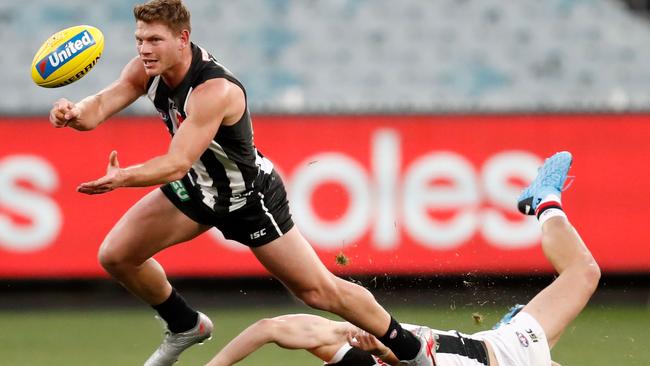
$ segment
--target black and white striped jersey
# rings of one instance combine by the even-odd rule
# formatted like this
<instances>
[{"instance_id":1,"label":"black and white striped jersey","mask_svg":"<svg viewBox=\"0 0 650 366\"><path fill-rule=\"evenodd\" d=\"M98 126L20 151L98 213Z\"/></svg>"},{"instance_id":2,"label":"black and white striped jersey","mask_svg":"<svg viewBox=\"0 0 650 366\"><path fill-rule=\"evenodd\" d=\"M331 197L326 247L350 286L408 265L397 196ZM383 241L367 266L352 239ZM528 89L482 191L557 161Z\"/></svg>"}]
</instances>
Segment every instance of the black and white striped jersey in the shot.
<instances>
[{"instance_id":1,"label":"black and white striped jersey","mask_svg":"<svg viewBox=\"0 0 650 366\"><path fill-rule=\"evenodd\" d=\"M482 339L454 331L445 331L432 329L436 336L435 366L487 366L489 362L486 348ZM389 366L376 357L367 352L352 347L345 342L338 351L330 362L324 364L327 366ZM403 328L411 331L415 331L422 326L402 323Z\"/></svg>"},{"instance_id":2,"label":"black and white striped jersey","mask_svg":"<svg viewBox=\"0 0 650 366\"><path fill-rule=\"evenodd\" d=\"M192 194L217 213L231 212L244 206L256 183L263 180L263 176L272 172L273 164L260 153L254 145L252 124L249 110L246 105L246 111L238 122L231 126L221 125L208 148L193 165L183 181ZM180 126L187 117L186 105L193 90L203 82L216 78L224 78L237 85L246 93L243 86L230 71L220 64L204 49L192 43L192 60L190 68L183 80L176 88L170 88L159 75L151 79L147 83L147 94L173 137Z\"/></svg>"}]
</instances>

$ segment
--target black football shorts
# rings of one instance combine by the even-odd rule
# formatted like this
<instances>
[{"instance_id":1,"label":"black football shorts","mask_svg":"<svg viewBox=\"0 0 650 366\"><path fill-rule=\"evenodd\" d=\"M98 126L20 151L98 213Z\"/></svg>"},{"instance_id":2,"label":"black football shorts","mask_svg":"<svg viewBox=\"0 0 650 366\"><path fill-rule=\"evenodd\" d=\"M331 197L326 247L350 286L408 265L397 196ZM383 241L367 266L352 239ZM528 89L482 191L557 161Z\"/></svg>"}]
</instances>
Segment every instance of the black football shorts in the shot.
<instances>
[{"instance_id":1,"label":"black football shorts","mask_svg":"<svg viewBox=\"0 0 650 366\"><path fill-rule=\"evenodd\" d=\"M164 185L160 188L167 198L181 211L191 219L201 224L215 227L221 231L225 238L239 242L250 247L259 247L276 239L288 232L294 225L291 216L285 188L279 175L274 170L271 174L265 175L258 185L247 197L246 204L242 207L231 212L227 210L215 210L204 203L199 197L199 193L191 189L185 189L190 183L186 176L181 180Z\"/></svg>"}]
</instances>

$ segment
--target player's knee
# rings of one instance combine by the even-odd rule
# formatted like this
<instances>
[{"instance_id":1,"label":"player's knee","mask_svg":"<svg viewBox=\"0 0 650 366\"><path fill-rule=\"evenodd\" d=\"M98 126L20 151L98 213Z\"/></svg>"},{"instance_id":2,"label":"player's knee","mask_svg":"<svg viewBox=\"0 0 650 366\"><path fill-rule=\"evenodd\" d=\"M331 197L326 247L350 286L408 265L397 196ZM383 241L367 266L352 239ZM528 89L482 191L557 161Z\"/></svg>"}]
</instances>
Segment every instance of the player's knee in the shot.
<instances>
[{"instance_id":1,"label":"player's knee","mask_svg":"<svg viewBox=\"0 0 650 366\"><path fill-rule=\"evenodd\" d=\"M307 290L299 291L296 295L299 299L309 306L316 309L328 311L332 311L338 308L341 301L341 293L335 283L328 281L328 282Z\"/></svg>"},{"instance_id":2,"label":"player's knee","mask_svg":"<svg viewBox=\"0 0 650 366\"><path fill-rule=\"evenodd\" d=\"M106 248L102 245L99 250L97 257L100 264L106 271L110 273L114 271L119 265L119 260L115 254L111 249Z\"/></svg>"},{"instance_id":3,"label":"player's knee","mask_svg":"<svg viewBox=\"0 0 650 366\"><path fill-rule=\"evenodd\" d=\"M299 296L301 300L311 307L321 310L332 312L339 314L348 310L356 304L358 305L360 301L366 304L370 302L374 301L374 297L368 290L361 286L351 282L332 276L331 280L327 281L319 287L303 293Z\"/></svg>"},{"instance_id":4,"label":"player's knee","mask_svg":"<svg viewBox=\"0 0 650 366\"><path fill-rule=\"evenodd\" d=\"M128 264L128 258L120 251L115 248L107 238L102 244L98 252L98 260L101 265L108 273L113 274L120 272L120 268Z\"/></svg>"},{"instance_id":5,"label":"player's knee","mask_svg":"<svg viewBox=\"0 0 650 366\"><path fill-rule=\"evenodd\" d=\"M601 277L601 273L600 268L596 261L592 257L591 259L586 261L586 262L583 266L583 277L589 289L595 291L597 287Z\"/></svg>"},{"instance_id":6,"label":"player's knee","mask_svg":"<svg viewBox=\"0 0 650 366\"><path fill-rule=\"evenodd\" d=\"M331 305L331 301L325 295L325 293L318 289L313 289L311 290L303 291L297 294L298 298L302 301L307 305L313 308L321 310L330 311Z\"/></svg>"},{"instance_id":7,"label":"player's knee","mask_svg":"<svg viewBox=\"0 0 650 366\"><path fill-rule=\"evenodd\" d=\"M601 272L598 265L591 255L586 255L572 264L573 281L580 289L585 291L585 294L590 296L596 289L600 280Z\"/></svg>"}]
</instances>

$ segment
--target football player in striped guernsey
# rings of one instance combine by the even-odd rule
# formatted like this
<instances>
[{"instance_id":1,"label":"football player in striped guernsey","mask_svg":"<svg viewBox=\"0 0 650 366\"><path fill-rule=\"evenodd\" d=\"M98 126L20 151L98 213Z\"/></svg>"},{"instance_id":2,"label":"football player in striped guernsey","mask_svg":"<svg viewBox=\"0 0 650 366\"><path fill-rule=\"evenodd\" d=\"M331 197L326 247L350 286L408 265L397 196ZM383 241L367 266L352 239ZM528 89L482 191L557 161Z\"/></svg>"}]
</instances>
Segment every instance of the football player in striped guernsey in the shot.
<instances>
[{"instance_id":1,"label":"football player in striped guernsey","mask_svg":"<svg viewBox=\"0 0 650 366\"><path fill-rule=\"evenodd\" d=\"M150 192L128 210L107 235L99 250L99 260L104 269L132 293L153 307L166 324L166 338L146 362L145 366L170 366L185 349L210 337L213 326L208 317L189 306L170 284L161 265L152 256L168 247L185 242L216 226L227 238L248 246L259 261L297 297L312 307L332 312L377 336L401 359L414 366L432 366L432 361L426 341L405 330L376 301L371 293L362 287L334 276L324 265L293 223L284 186L271 161L258 150L253 139L253 130L246 91L241 82L202 47L190 41L190 12L180 0L153 0L134 7L136 23L135 38L138 54L125 67L117 80L96 94L74 103L66 99L57 100L50 112L50 122L57 128L67 127L82 131L91 130L144 95L151 100L172 136L168 151L141 164L121 168L115 151L111 152L106 174L98 179L80 184L77 191L86 194L104 194L123 187L163 186Z\"/></svg>"}]
</instances>

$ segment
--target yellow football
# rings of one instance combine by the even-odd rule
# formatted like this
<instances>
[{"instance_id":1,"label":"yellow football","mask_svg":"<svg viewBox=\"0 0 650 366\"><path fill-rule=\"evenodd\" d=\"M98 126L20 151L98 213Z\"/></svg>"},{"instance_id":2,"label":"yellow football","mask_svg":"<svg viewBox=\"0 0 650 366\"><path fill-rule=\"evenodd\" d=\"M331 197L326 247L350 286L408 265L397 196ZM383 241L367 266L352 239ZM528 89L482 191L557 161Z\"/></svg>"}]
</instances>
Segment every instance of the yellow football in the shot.
<instances>
[{"instance_id":1,"label":"yellow football","mask_svg":"<svg viewBox=\"0 0 650 366\"><path fill-rule=\"evenodd\" d=\"M83 77L93 68L101 56L104 46L104 37L101 31L93 26L85 25L78 25L59 31L46 40L34 56L31 67L31 75L34 82L40 86L50 88L60 87L71 83Z\"/></svg>"}]
</instances>

